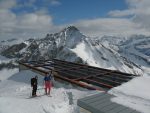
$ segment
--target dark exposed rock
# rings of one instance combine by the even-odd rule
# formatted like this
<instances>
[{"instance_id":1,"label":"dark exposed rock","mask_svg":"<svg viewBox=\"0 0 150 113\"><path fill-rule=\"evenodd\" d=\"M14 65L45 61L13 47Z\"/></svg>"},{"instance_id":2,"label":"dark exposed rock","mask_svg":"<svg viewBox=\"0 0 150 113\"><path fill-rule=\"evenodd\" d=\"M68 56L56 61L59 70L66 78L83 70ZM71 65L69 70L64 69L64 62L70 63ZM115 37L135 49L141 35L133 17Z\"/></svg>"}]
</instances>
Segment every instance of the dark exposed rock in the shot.
<instances>
[{"instance_id":1,"label":"dark exposed rock","mask_svg":"<svg viewBox=\"0 0 150 113\"><path fill-rule=\"evenodd\" d=\"M11 46L1 53L2 55L7 57L10 58L17 58L15 57L20 58L21 56L21 54L19 54L19 51L26 47L27 45L24 43L19 43L21 44L16 44Z\"/></svg>"},{"instance_id":2,"label":"dark exposed rock","mask_svg":"<svg viewBox=\"0 0 150 113\"><path fill-rule=\"evenodd\" d=\"M10 62L8 63L1 63L0 66L0 70L2 70L4 68L10 69L17 68L19 66L13 63L14 62Z\"/></svg>"}]
</instances>

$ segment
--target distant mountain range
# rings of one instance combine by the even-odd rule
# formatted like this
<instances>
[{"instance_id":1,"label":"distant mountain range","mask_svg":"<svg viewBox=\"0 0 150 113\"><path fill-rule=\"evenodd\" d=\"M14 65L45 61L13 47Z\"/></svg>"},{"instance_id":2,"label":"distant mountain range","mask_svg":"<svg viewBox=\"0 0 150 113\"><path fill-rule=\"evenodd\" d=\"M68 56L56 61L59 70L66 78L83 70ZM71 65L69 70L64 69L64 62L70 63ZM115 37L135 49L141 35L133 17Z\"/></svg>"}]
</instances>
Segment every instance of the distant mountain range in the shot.
<instances>
[{"instance_id":1,"label":"distant mountain range","mask_svg":"<svg viewBox=\"0 0 150 113\"><path fill-rule=\"evenodd\" d=\"M131 73L139 75L148 74L150 74L150 37L149 37L142 35L134 35L130 37L124 37L106 36L93 38L83 35L76 27L72 26L66 28L59 32L54 34L47 34L45 38L41 39L34 39L24 40L26 41L14 39L6 41L1 41L0 44L0 54L8 58L12 58L18 60L26 61L35 60L44 60L51 59L55 58L63 60L86 64L98 67L111 69L115 70L119 70L123 72Z\"/></svg>"}]
</instances>

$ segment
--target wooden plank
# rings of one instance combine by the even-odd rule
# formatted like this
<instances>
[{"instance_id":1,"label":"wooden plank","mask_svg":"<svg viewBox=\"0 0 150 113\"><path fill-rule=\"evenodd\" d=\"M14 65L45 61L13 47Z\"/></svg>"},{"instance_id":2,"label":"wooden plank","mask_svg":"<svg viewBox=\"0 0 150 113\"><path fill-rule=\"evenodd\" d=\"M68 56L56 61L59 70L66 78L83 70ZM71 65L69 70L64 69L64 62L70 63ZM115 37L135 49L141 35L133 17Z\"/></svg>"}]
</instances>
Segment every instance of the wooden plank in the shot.
<instances>
[{"instance_id":1,"label":"wooden plank","mask_svg":"<svg viewBox=\"0 0 150 113\"><path fill-rule=\"evenodd\" d=\"M100 70L103 70L109 72L110 70L97 67L90 66L82 64L75 63L66 61L59 60L57 59L53 59L54 62L56 62L69 63L75 65L81 65L89 67L87 68L92 68ZM112 70L111 69L112 73L121 74L126 74L128 76L138 76L136 75L130 74L121 72L116 70Z\"/></svg>"},{"instance_id":2,"label":"wooden plank","mask_svg":"<svg viewBox=\"0 0 150 113\"><path fill-rule=\"evenodd\" d=\"M101 87L107 88L111 89L109 88L114 88L112 87L114 86L110 85L100 82L98 82L94 80L88 79L82 79L82 81L85 81L90 83Z\"/></svg>"},{"instance_id":3,"label":"wooden plank","mask_svg":"<svg viewBox=\"0 0 150 113\"><path fill-rule=\"evenodd\" d=\"M93 75L89 75L85 77L81 77L75 80L78 80L76 81L83 79L88 79L92 77L100 76L99 72L98 74ZM108 73L110 72L106 72L101 75L109 74Z\"/></svg>"},{"instance_id":4,"label":"wooden plank","mask_svg":"<svg viewBox=\"0 0 150 113\"><path fill-rule=\"evenodd\" d=\"M97 81L103 82L110 85L115 86L113 87L120 85L121 83L110 80L104 78L98 77L93 77L94 80Z\"/></svg>"},{"instance_id":5,"label":"wooden plank","mask_svg":"<svg viewBox=\"0 0 150 113\"><path fill-rule=\"evenodd\" d=\"M101 88L99 88L91 86L88 85L80 82L69 79L67 77L63 77L59 75L55 75L55 77L57 77L61 79L69 82L80 86L88 89L96 90L103 91L103 89ZM55 72L57 72L56 70Z\"/></svg>"},{"instance_id":6,"label":"wooden plank","mask_svg":"<svg viewBox=\"0 0 150 113\"><path fill-rule=\"evenodd\" d=\"M129 81L129 79L124 79L117 76L111 75L100 75L101 78L107 78L121 83Z\"/></svg>"}]
</instances>

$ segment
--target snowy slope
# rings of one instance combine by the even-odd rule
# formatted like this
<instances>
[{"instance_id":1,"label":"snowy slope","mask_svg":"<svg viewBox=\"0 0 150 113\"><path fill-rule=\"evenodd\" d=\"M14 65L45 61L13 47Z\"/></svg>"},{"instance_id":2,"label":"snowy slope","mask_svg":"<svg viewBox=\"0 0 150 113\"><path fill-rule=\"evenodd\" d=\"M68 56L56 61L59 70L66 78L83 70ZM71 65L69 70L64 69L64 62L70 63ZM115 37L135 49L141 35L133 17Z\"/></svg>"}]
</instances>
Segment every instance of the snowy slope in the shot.
<instances>
[{"instance_id":1,"label":"snowy slope","mask_svg":"<svg viewBox=\"0 0 150 113\"><path fill-rule=\"evenodd\" d=\"M66 113L79 113L79 109L76 104L78 98L80 98L84 97L88 95L98 93L95 91L90 91L83 89L81 90L73 88L71 85L67 85L59 83L54 83L57 84L56 87L52 88L51 95L53 97L49 97L45 95L43 95L44 93L44 89L40 89L41 88L43 87L42 84L43 77L39 75L38 82L39 80L39 87L38 87L40 90L37 91L37 94L42 96L34 98L30 98L31 92L30 82L30 78L38 74L36 74L30 71L22 71L20 72L15 74L10 77L6 80L4 80L1 82L0 83L0 113L46 113L61 113L59 112Z\"/></svg>"},{"instance_id":2,"label":"snowy slope","mask_svg":"<svg viewBox=\"0 0 150 113\"><path fill-rule=\"evenodd\" d=\"M31 95L30 78L35 76L37 74L30 71L22 71L12 75L7 79L4 80L0 82L0 113L15 113L19 112L24 113L61 113L59 112L66 113L79 113L79 109L77 106L77 99L81 98L98 93L100 93L100 92L83 89L78 87L74 87L70 85L61 83L55 81L54 86L52 89L51 94L52 97L47 97L49 96L44 95L44 90L42 84L43 80L42 76L38 75L38 89L37 94L40 96L35 98L30 98ZM136 110L142 113L149 113L150 109L150 94L149 96L150 88L148 87L150 84L150 77L148 76L141 76L143 77L139 77L135 78L129 82L117 87L116 87L109 91L109 93L114 95L117 97L112 98L111 101L118 103ZM10 72L4 74L7 76Z\"/></svg>"},{"instance_id":3,"label":"snowy slope","mask_svg":"<svg viewBox=\"0 0 150 113\"><path fill-rule=\"evenodd\" d=\"M140 36L133 36L133 37L126 41L120 45L120 51L119 51L121 55L125 57L129 60L133 62L135 63L133 64L137 64L145 73L150 74L150 68L149 70L150 66L150 37Z\"/></svg>"},{"instance_id":4,"label":"snowy slope","mask_svg":"<svg viewBox=\"0 0 150 113\"><path fill-rule=\"evenodd\" d=\"M18 71L18 68L14 68L16 69L4 69L0 70L0 81L2 81L7 79L11 76L16 73L18 73L19 69Z\"/></svg>"},{"instance_id":5,"label":"snowy slope","mask_svg":"<svg viewBox=\"0 0 150 113\"><path fill-rule=\"evenodd\" d=\"M0 81L6 80L11 76L16 73L18 73L19 69L18 71L18 68L9 68L4 66L2 67L3 64L7 65L5 64L11 64L9 63L13 61L13 59L9 59L5 57L0 55L0 67L1 65L0 72Z\"/></svg>"},{"instance_id":6,"label":"snowy slope","mask_svg":"<svg viewBox=\"0 0 150 113\"><path fill-rule=\"evenodd\" d=\"M141 112L142 113L150 113L150 86L149 88L150 84L150 76L142 76L144 77L139 77L135 78L127 83L124 84L120 86L114 88L109 91L109 93L114 95L117 96L111 99L114 102L118 103L136 110Z\"/></svg>"},{"instance_id":7,"label":"snowy slope","mask_svg":"<svg viewBox=\"0 0 150 113\"><path fill-rule=\"evenodd\" d=\"M128 60L123 57L114 49L107 44L107 42L98 42L98 43L92 40L86 39L86 40L80 43L76 48L72 49L70 49L74 52L88 64L93 66L105 68L116 70L119 70L123 72L132 73L138 75L143 75L143 70L138 66L134 63L129 60Z\"/></svg>"},{"instance_id":8,"label":"snowy slope","mask_svg":"<svg viewBox=\"0 0 150 113\"><path fill-rule=\"evenodd\" d=\"M0 55L0 64L3 63L7 63L12 60Z\"/></svg>"}]
</instances>

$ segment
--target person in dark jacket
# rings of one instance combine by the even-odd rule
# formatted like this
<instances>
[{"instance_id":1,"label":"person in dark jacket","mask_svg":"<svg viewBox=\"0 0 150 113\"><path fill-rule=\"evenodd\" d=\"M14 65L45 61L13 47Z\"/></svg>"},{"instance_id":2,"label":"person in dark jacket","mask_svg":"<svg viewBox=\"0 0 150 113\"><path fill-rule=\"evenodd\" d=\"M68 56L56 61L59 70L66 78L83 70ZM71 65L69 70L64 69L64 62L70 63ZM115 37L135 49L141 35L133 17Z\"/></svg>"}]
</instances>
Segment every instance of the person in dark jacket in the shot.
<instances>
[{"instance_id":1,"label":"person in dark jacket","mask_svg":"<svg viewBox=\"0 0 150 113\"><path fill-rule=\"evenodd\" d=\"M37 81L38 77L36 76L33 78L31 78L31 82L32 92L32 97L38 96L36 95L37 87L37 83L38 85Z\"/></svg>"}]
</instances>

